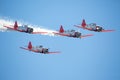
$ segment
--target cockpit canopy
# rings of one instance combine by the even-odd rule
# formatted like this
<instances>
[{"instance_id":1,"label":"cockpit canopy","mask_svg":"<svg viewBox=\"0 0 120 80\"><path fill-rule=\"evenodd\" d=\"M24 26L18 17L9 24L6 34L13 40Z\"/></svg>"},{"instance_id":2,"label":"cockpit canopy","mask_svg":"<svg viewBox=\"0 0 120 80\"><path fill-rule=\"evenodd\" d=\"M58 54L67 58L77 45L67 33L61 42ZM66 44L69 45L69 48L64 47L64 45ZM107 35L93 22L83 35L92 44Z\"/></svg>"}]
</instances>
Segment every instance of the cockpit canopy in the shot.
<instances>
[{"instance_id":1,"label":"cockpit canopy","mask_svg":"<svg viewBox=\"0 0 120 80\"><path fill-rule=\"evenodd\" d=\"M96 28L96 23L91 23L86 26L88 28Z\"/></svg>"},{"instance_id":2,"label":"cockpit canopy","mask_svg":"<svg viewBox=\"0 0 120 80\"><path fill-rule=\"evenodd\" d=\"M23 25L23 27L28 27L28 25Z\"/></svg>"},{"instance_id":3,"label":"cockpit canopy","mask_svg":"<svg viewBox=\"0 0 120 80\"><path fill-rule=\"evenodd\" d=\"M37 48L43 48L43 46L41 45L37 46L35 47Z\"/></svg>"},{"instance_id":4,"label":"cockpit canopy","mask_svg":"<svg viewBox=\"0 0 120 80\"><path fill-rule=\"evenodd\" d=\"M39 48L42 48L44 46L40 45Z\"/></svg>"},{"instance_id":5,"label":"cockpit canopy","mask_svg":"<svg viewBox=\"0 0 120 80\"><path fill-rule=\"evenodd\" d=\"M72 29L71 32L75 32L76 31Z\"/></svg>"},{"instance_id":6,"label":"cockpit canopy","mask_svg":"<svg viewBox=\"0 0 120 80\"><path fill-rule=\"evenodd\" d=\"M96 26L96 23L90 23L92 24L88 24L91 26Z\"/></svg>"},{"instance_id":7,"label":"cockpit canopy","mask_svg":"<svg viewBox=\"0 0 120 80\"><path fill-rule=\"evenodd\" d=\"M75 30L71 29L73 30L67 30L64 32L75 32Z\"/></svg>"}]
</instances>

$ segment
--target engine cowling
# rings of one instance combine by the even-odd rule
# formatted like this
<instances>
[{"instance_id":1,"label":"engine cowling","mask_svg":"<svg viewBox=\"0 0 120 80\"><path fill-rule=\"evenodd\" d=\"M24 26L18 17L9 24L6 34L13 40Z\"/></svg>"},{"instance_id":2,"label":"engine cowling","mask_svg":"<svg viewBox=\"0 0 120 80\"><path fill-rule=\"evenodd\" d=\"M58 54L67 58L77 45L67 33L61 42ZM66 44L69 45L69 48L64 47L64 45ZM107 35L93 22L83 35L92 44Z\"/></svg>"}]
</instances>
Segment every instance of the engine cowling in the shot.
<instances>
[{"instance_id":1,"label":"engine cowling","mask_svg":"<svg viewBox=\"0 0 120 80\"><path fill-rule=\"evenodd\" d=\"M27 33L32 33L33 32L33 28L28 28L27 31Z\"/></svg>"},{"instance_id":2,"label":"engine cowling","mask_svg":"<svg viewBox=\"0 0 120 80\"><path fill-rule=\"evenodd\" d=\"M99 26L97 26L96 30L99 32L103 30L103 28Z\"/></svg>"},{"instance_id":3,"label":"engine cowling","mask_svg":"<svg viewBox=\"0 0 120 80\"><path fill-rule=\"evenodd\" d=\"M48 53L48 49L43 49L43 53L45 54Z\"/></svg>"},{"instance_id":4,"label":"engine cowling","mask_svg":"<svg viewBox=\"0 0 120 80\"><path fill-rule=\"evenodd\" d=\"M79 38L81 35L81 33L77 32L75 32L75 37Z\"/></svg>"}]
</instances>

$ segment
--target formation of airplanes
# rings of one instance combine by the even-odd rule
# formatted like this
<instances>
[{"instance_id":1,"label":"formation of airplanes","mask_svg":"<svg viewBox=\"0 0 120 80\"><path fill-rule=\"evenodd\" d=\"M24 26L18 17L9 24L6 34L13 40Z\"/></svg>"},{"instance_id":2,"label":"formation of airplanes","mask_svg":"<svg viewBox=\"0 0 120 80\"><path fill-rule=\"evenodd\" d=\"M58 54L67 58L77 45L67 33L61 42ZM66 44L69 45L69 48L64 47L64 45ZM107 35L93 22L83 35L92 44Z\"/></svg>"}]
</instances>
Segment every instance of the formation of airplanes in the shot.
<instances>
[{"instance_id":1,"label":"formation of airplanes","mask_svg":"<svg viewBox=\"0 0 120 80\"><path fill-rule=\"evenodd\" d=\"M82 38L86 37L93 36L93 34L90 34L82 35L82 33L74 30L73 29L69 30L64 30L63 26L61 24L59 31L53 32L51 32L55 35L63 36L75 38ZM6 27L8 29L16 31L21 32L32 34L44 34L49 32L36 32L35 33L34 28L29 27L28 25L25 25L19 26L16 20L15 22L11 27L10 25L8 26L4 25L4 27ZM85 24L87 23L85 21L84 18L81 24L82 25L73 25L76 27L91 31L98 32L111 32L116 30L105 30L103 27L96 25L96 23ZM37 46L32 46L32 44L33 43L29 42L27 47L19 47L22 49L34 52L37 53L46 54L61 53L59 51L51 52L49 52L49 48L45 48L41 45Z\"/></svg>"}]
</instances>

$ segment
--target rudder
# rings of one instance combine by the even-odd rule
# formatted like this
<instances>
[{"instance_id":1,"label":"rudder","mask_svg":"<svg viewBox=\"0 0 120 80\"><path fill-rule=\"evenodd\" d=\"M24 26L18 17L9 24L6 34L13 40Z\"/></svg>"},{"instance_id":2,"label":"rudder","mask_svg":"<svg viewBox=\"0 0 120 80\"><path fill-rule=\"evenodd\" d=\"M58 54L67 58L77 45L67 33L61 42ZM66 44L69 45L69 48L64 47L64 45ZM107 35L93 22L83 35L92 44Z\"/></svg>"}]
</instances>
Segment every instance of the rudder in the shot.
<instances>
[{"instance_id":1,"label":"rudder","mask_svg":"<svg viewBox=\"0 0 120 80\"><path fill-rule=\"evenodd\" d=\"M15 31L18 27L17 21L15 21L14 27Z\"/></svg>"},{"instance_id":2,"label":"rudder","mask_svg":"<svg viewBox=\"0 0 120 80\"><path fill-rule=\"evenodd\" d=\"M59 32L62 33L64 32L63 26L61 24Z\"/></svg>"},{"instance_id":3,"label":"rudder","mask_svg":"<svg viewBox=\"0 0 120 80\"><path fill-rule=\"evenodd\" d=\"M32 49L32 44L33 43L29 42L28 47L28 49Z\"/></svg>"},{"instance_id":4,"label":"rudder","mask_svg":"<svg viewBox=\"0 0 120 80\"><path fill-rule=\"evenodd\" d=\"M86 25L85 19L84 18L81 25L83 27L87 26Z\"/></svg>"}]
</instances>

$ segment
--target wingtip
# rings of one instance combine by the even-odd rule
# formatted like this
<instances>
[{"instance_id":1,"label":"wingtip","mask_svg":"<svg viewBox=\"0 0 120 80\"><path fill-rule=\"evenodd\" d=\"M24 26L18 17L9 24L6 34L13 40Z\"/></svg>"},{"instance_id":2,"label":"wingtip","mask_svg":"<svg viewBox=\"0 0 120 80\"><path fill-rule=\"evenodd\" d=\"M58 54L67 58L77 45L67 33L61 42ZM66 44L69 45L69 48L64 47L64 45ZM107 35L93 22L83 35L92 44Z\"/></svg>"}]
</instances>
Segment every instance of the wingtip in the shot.
<instances>
[{"instance_id":1,"label":"wingtip","mask_svg":"<svg viewBox=\"0 0 120 80\"><path fill-rule=\"evenodd\" d=\"M117 30L115 30L104 30L101 32L113 32Z\"/></svg>"},{"instance_id":2,"label":"wingtip","mask_svg":"<svg viewBox=\"0 0 120 80\"><path fill-rule=\"evenodd\" d=\"M115 31L117 30L111 30L111 32Z\"/></svg>"},{"instance_id":3,"label":"wingtip","mask_svg":"<svg viewBox=\"0 0 120 80\"><path fill-rule=\"evenodd\" d=\"M88 34L88 36L95 36L92 34Z\"/></svg>"},{"instance_id":4,"label":"wingtip","mask_svg":"<svg viewBox=\"0 0 120 80\"><path fill-rule=\"evenodd\" d=\"M18 48L25 49L24 47L20 47Z\"/></svg>"},{"instance_id":5,"label":"wingtip","mask_svg":"<svg viewBox=\"0 0 120 80\"><path fill-rule=\"evenodd\" d=\"M24 47L20 47L18 48L22 48Z\"/></svg>"},{"instance_id":6,"label":"wingtip","mask_svg":"<svg viewBox=\"0 0 120 80\"><path fill-rule=\"evenodd\" d=\"M58 54L62 52L59 51L55 51L57 52L49 52L49 54Z\"/></svg>"},{"instance_id":7,"label":"wingtip","mask_svg":"<svg viewBox=\"0 0 120 80\"><path fill-rule=\"evenodd\" d=\"M56 53L61 53L61 51L55 51L57 52L53 52Z\"/></svg>"}]
</instances>

